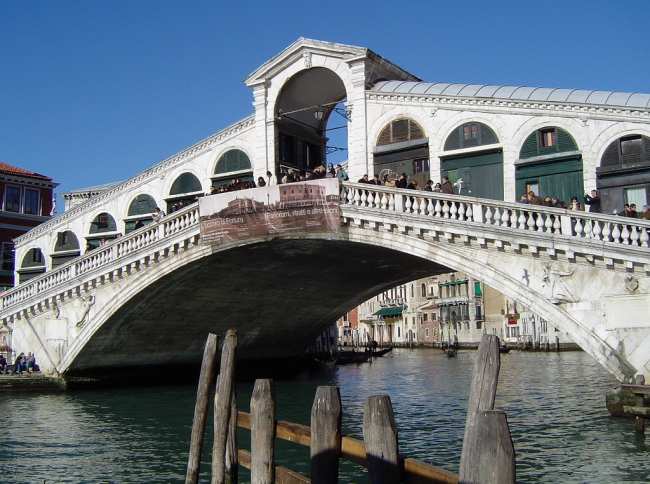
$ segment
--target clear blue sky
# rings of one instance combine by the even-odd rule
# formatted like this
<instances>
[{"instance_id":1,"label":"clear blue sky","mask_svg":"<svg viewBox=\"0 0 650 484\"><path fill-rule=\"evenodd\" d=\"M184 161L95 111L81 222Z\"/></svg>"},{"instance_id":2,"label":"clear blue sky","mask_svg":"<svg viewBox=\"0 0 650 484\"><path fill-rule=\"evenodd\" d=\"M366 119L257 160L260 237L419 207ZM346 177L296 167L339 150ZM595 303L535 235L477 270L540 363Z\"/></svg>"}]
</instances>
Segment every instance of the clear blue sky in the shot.
<instances>
[{"instance_id":1,"label":"clear blue sky","mask_svg":"<svg viewBox=\"0 0 650 484\"><path fill-rule=\"evenodd\" d=\"M164 1L16 1L0 1L0 160L53 177L60 185L58 192L123 180L252 113L252 93L241 80L301 36L369 48L426 81L455 82L650 92L650 33L648 29L650 1L559 0L535 1L338 1Z\"/></svg>"}]
</instances>

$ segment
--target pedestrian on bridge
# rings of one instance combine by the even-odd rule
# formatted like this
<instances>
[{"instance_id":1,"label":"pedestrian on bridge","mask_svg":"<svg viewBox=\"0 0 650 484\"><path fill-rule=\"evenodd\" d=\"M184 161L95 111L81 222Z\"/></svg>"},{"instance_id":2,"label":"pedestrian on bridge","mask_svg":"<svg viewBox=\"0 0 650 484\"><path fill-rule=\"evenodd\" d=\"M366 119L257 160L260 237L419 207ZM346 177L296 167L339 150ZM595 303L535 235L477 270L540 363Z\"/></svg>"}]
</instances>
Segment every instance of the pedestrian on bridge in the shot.
<instances>
[{"instance_id":1,"label":"pedestrian on bridge","mask_svg":"<svg viewBox=\"0 0 650 484\"><path fill-rule=\"evenodd\" d=\"M592 190L591 195L585 194L584 197L584 201L585 205L589 205L589 213L601 213L601 203L600 199L596 190Z\"/></svg>"},{"instance_id":2,"label":"pedestrian on bridge","mask_svg":"<svg viewBox=\"0 0 650 484\"><path fill-rule=\"evenodd\" d=\"M453 194L453 187L447 176L443 176L442 179L441 192L447 194Z\"/></svg>"}]
</instances>

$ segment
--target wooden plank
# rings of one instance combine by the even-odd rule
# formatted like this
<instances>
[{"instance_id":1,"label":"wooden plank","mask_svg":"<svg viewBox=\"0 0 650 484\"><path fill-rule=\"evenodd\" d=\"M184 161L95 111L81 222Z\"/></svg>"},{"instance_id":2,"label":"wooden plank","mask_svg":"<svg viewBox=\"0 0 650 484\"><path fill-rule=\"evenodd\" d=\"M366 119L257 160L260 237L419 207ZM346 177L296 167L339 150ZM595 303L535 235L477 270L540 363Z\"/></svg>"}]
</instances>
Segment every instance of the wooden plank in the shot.
<instances>
[{"instance_id":1,"label":"wooden plank","mask_svg":"<svg viewBox=\"0 0 650 484\"><path fill-rule=\"evenodd\" d=\"M407 484L428 484L433 483L454 484L458 483L458 474L436 466L410 458L400 458L403 462L403 481ZM309 446L311 430L306 426L278 420L276 437L295 442L301 445ZM366 451L364 442L349 436L343 436L341 442L341 457L367 469ZM250 413L238 411L238 426L243 428L250 429ZM241 463L241 449L239 449L240 463L248 468L250 467Z\"/></svg>"},{"instance_id":2,"label":"wooden plank","mask_svg":"<svg viewBox=\"0 0 650 484\"><path fill-rule=\"evenodd\" d=\"M276 484L310 484L310 479L302 475L282 466L275 466ZM251 465L251 453L245 450L239 449L238 454L239 462L244 468L250 469Z\"/></svg>"},{"instance_id":3,"label":"wooden plank","mask_svg":"<svg viewBox=\"0 0 650 484\"><path fill-rule=\"evenodd\" d=\"M650 395L650 385L641 385L621 384L621 391L624 391L637 394L644 395Z\"/></svg>"},{"instance_id":4,"label":"wooden plank","mask_svg":"<svg viewBox=\"0 0 650 484\"><path fill-rule=\"evenodd\" d=\"M237 332L233 328L227 331L222 350L222 354L219 378L217 380L217 387L215 399L214 420L214 437L212 461L212 484L225 484L225 459L228 431L230 423L230 415L233 386L237 340Z\"/></svg>"},{"instance_id":5,"label":"wooden plank","mask_svg":"<svg viewBox=\"0 0 650 484\"><path fill-rule=\"evenodd\" d=\"M369 475L371 484L396 484L400 483L401 470L399 464L398 441L398 434L390 398L386 395L368 396L365 401L363 423L363 431Z\"/></svg>"},{"instance_id":6,"label":"wooden plank","mask_svg":"<svg viewBox=\"0 0 650 484\"><path fill-rule=\"evenodd\" d=\"M319 484L337 484L339 471L339 459L341 448L342 407L339 388L331 386L318 386L311 412L311 434L310 457L312 482Z\"/></svg>"},{"instance_id":7,"label":"wooden plank","mask_svg":"<svg viewBox=\"0 0 650 484\"><path fill-rule=\"evenodd\" d=\"M452 472L430 464L409 458L402 458L403 473L402 474L403 482L407 484L459 484L458 474Z\"/></svg>"},{"instance_id":8,"label":"wooden plank","mask_svg":"<svg viewBox=\"0 0 650 484\"><path fill-rule=\"evenodd\" d=\"M214 375L217 349L218 347L218 336L214 334L209 334L207 338L203 356L192 427L190 447L186 477L186 484L197 484L199 476L200 462L203 446L205 429L207 418L210 393L210 389Z\"/></svg>"},{"instance_id":9,"label":"wooden plank","mask_svg":"<svg viewBox=\"0 0 650 484\"><path fill-rule=\"evenodd\" d=\"M275 483L274 460L275 422L275 410L276 406L273 381L269 379L257 379L255 384L250 404L251 414L251 484L271 484Z\"/></svg>"}]
</instances>

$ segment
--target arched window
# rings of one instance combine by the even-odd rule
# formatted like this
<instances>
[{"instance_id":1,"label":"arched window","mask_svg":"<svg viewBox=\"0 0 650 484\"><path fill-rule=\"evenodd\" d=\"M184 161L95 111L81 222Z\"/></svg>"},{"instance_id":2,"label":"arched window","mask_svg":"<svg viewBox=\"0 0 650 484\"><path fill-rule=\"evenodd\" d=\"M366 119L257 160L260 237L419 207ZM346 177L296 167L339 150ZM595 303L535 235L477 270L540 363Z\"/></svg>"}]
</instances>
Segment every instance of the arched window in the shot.
<instances>
[{"instance_id":1,"label":"arched window","mask_svg":"<svg viewBox=\"0 0 650 484\"><path fill-rule=\"evenodd\" d=\"M490 145L500 143L496 134L489 126L482 123L476 122L470 122L462 125L455 129L447 138L444 145L444 151L449 151L486 145Z\"/></svg>"},{"instance_id":2,"label":"arched window","mask_svg":"<svg viewBox=\"0 0 650 484\"><path fill-rule=\"evenodd\" d=\"M531 133L522 144L518 160L515 161L516 194L516 200L519 200L520 195L531 191L542 197L548 196L553 197L568 204L573 196L581 198L584 193L584 185L582 161L582 154L578 149L578 145L570 134L562 128L550 126L539 129Z\"/></svg>"},{"instance_id":3,"label":"arched window","mask_svg":"<svg viewBox=\"0 0 650 484\"><path fill-rule=\"evenodd\" d=\"M216 165L215 171L215 175L251 169L251 163L249 157L243 151L236 149L232 149L223 154L219 159Z\"/></svg>"},{"instance_id":4,"label":"arched window","mask_svg":"<svg viewBox=\"0 0 650 484\"><path fill-rule=\"evenodd\" d=\"M596 181L601 201L601 209L602 213L620 212L625 203L637 205L637 212L650 201L650 137L639 135L626 135L612 142L604 152L596 171Z\"/></svg>"},{"instance_id":5,"label":"arched window","mask_svg":"<svg viewBox=\"0 0 650 484\"><path fill-rule=\"evenodd\" d=\"M87 243L88 243L94 247L98 247L104 243L117 237L117 227L114 219L109 213L101 213L95 217L91 223L89 234L86 238Z\"/></svg>"},{"instance_id":6,"label":"arched window","mask_svg":"<svg viewBox=\"0 0 650 484\"><path fill-rule=\"evenodd\" d=\"M165 200L167 204L166 210L168 214L175 211L190 205L196 202L196 198L203 195L201 184L197 177L191 173L183 173L177 177L172 186L169 195Z\"/></svg>"},{"instance_id":7,"label":"arched window","mask_svg":"<svg viewBox=\"0 0 650 484\"><path fill-rule=\"evenodd\" d=\"M572 136L564 129L557 127L547 127L538 130L530 134L524 142L520 151L520 159L525 159L533 157L558 153L569 152L578 150L578 147Z\"/></svg>"},{"instance_id":8,"label":"arched window","mask_svg":"<svg viewBox=\"0 0 650 484\"><path fill-rule=\"evenodd\" d=\"M114 218L110 214L106 213L101 213L95 217L91 223L89 233L92 234L110 232L116 232L116 224Z\"/></svg>"},{"instance_id":9,"label":"arched window","mask_svg":"<svg viewBox=\"0 0 650 484\"><path fill-rule=\"evenodd\" d=\"M404 118L393 121L385 128L381 132L378 139L377 146L383 146L391 144L421 139L425 138L423 129L414 121L408 118Z\"/></svg>"},{"instance_id":10,"label":"arched window","mask_svg":"<svg viewBox=\"0 0 650 484\"><path fill-rule=\"evenodd\" d=\"M374 174L378 174L382 181L387 174L389 180L395 181L401 173L405 173L409 180L416 179L419 186L424 186L430 177L430 167L428 138L424 136L424 131L419 124L407 117L390 122L380 133L373 154Z\"/></svg>"},{"instance_id":11,"label":"arched window","mask_svg":"<svg viewBox=\"0 0 650 484\"><path fill-rule=\"evenodd\" d=\"M411 298L415 297L414 296L414 286L415 285L411 284L411 292L410 290L411 294Z\"/></svg>"},{"instance_id":12,"label":"arched window","mask_svg":"<svg viewBox=\"0 0 650 484\"><path fill-rule=\"evenodd\" d=\"M17 271L19 276L19 284L33 278L46 271L45 260L42 251L38 248L31 248L24 256L22 260L20 269Z\"/></svg>"},{"instance_id":13,"label":"arched window","mask_svg":"<svg viewBox=\"0 0 650 484\"><path fill-rule=\"evenodd\" d=\"M423 283L421 285L421 297L424 298L427 296L426 289L426 285L427 284Z\"/></svg>"},{"instance_id":14,"label":"arched window","mask_svg":"<svg viewBox=\"0 0 650 484\"><path fill-rule=\"evenodd\" d=\"M172 185L169 196L178 195L199 192L202 190L200 182L196 176L191 173L184 173L179 175Z\"/></svg>"},{"instance_id":15,"label":"arched window","mask_svg":"<svg viewBox=\"0 0 650 484\"><path fill-rule=\"evenodd\" d=\"M146 194L142 194L134 198L131 203L128 210L128 216L149 215L153 213L156 206L156 202L150 195Z\"/></svg>"},{"instance_id":16,"label":"arched window","mask_svg":"<svg viewBox=\"0 0 650 484\"><path fill-rule=\"evenodd\" d=\"M71 231L57 232L57 235L54 250L51 256L53 268L63 264L79 256L80 254L80 249L79 242L75 234Z\"/></svg>"},{"instance_id":17,"label":"arched window","mask_svg":"<svg viewBox=\"0 0 650 484\"><path fill-rule=\"evenodd\" d=\"M141 194L134 198L129 206L127 217L124 219L125 227L125 233L128 233L136 229L153 222L152 215L157 205L153 197L147 194Z\"/></svg>"},{"instance_id":18,"label":"arched window","mask_svg":"<svg viewBox=\"0 0 650 484\"><path fill-rule=\"evenodd\" d=\"M455 188L454 193L476 197L503 200L503 150L499 143L498 135L488 126L476 121L469 121L455 128L447 137L444 143L444 154L440 157L441 163L441 169L440 178L446 176ZM473 147L473 151L454 152L460 150L466 150Z\"/></svg>"}]
</instances>

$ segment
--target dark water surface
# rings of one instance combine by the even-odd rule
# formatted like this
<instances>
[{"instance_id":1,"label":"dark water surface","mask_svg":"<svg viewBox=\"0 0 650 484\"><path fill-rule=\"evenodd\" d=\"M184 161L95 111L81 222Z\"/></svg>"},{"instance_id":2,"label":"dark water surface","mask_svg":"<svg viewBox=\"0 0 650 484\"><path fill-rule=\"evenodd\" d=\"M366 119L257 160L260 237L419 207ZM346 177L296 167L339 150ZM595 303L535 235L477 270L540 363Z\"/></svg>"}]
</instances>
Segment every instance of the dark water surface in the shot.
<instances>
[{"instance_id":1,"label":"dark water surface","mask_svg":"<svg viewBox=\"0 0 650 484\"><path fill-rule=\"evenodd\" d=\"M0 483L102 483L184 483L196 386L183 387L128 389L41 395L0 394ZM503 356L496 406L506 410L517 456L517 481L523 483L589 483L648 482L650 478L650 456L645 438L635 436L633 420L611 419L605 407L605 392L618 383L586 353L512 353ZM390 394L399 430L400 452L457 472L475 351L461 351L457 358L446 359L438 350L417 350L398 350L369 364L339 367L331 374L275 382L278 418L308 425L313 398L318 385L339 385L343 402L345 432L360 439L364 398L370 395ZM308 476L308 448L278 441L277 462ZM341 482L368 482L364 472L355 465L343 465ZM210 453L212 434L209 427L204 454L201 482L210 482ZM239 407L247 411L253 383L237 385ZM240 447L249 448L249 431L240 430ZM242 471L240 482L248 482L248 475Z\"/></svg>"}]
</instances>

